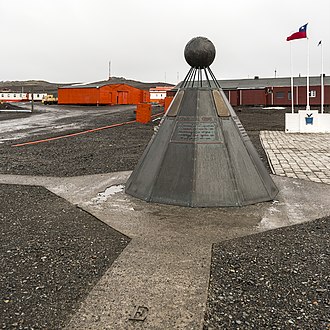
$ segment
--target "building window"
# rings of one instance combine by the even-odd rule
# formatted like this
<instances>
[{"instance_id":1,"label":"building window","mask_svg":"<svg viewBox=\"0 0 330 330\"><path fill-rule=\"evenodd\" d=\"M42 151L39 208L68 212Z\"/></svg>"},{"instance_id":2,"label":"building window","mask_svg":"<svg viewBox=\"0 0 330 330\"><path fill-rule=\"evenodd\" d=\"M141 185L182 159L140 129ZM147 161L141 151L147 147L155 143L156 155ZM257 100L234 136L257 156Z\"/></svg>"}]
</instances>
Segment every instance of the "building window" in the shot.
<instances>
[{"instance_id":1,"label":"building window","mask_svg":"<svg viewBox=\"0 0 330 330\"><path fill-rule=\"evenodd\" d=\"M276 92L276 98L280 99L284 99L284 95L285 97L284 92L280 91L282 92Z\"/></svg>"},{"instance_id":2,"label":"building window","mask_svg":"<svg viewBox=\"0 0 330 330\"><path fill-rule=\"evenodd\" d=\"M288 92L288 100L291 100L291 92Z\"/></svg>"},{"instance_id":3,"label":"building window","mask_svg":"<svg viewBox=\"0 0 330 330\"><path fill-rule=\"evenodd\" d=\"M315 98L316 96L316 90L312 90L311 92L310 90L310 96L311 98Z\"/></svg>"}]
</instances>

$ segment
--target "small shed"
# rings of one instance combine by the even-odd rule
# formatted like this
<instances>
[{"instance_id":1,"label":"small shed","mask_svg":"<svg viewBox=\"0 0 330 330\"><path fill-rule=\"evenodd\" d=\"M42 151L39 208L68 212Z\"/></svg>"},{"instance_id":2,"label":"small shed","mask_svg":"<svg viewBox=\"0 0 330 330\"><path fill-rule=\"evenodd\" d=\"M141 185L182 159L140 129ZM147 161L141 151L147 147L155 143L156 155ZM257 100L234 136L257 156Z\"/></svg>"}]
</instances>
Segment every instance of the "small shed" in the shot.
<instances>
[{"instance_id":1,"label":"small shed","mask_svg":"<svg viewBox=\"0 0 330 330\"><path fill-rule=\"evenodd\" d=\"M92 105L106 105L129 104L135 104L148 102L150 101L149 92L149 86L145 86L141 83L140 86L133 86L127 83L118 83L110 81L105 81L105 82L81 84L77 84L69 86L59 87L58 92L58 104L69 104Z\"/></svg>"}]
</instances>

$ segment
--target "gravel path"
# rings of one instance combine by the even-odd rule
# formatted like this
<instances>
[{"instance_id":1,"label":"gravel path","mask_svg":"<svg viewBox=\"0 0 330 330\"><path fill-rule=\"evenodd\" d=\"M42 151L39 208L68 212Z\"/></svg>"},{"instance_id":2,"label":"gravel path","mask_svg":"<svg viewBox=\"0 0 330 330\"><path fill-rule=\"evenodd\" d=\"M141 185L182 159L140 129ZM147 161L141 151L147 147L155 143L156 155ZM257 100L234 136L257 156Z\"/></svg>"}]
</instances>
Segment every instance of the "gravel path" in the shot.
<instances>
[{"instance_id":1,"label":"gravel path","mask_svg":"<svg viewBox=\"0 0 330 330\"><path fill-rule=\"evenodd\" d=\"M32 186L0 185L0 217L1 233L0 260L0 329L60 329L67 323L73 312L84 299L90 290L101 277L129 242L128 238L109 227L94 217L53 194L44 188Z\"/></svg>"},{"instance_id":2,"label":"gravel path","mask_svg":"<svg viewBox=\"0 0 330 330\"><path fill-rule=\"evenodd\" d=\"M330 217L289 227L282 228L238 239L230 240L214 245L213 250L209 294L204 329L303 329L328 330L330 326L330 295L329 291L330 269L329 257L330 253Z\"/></svg>"}]
</instances>

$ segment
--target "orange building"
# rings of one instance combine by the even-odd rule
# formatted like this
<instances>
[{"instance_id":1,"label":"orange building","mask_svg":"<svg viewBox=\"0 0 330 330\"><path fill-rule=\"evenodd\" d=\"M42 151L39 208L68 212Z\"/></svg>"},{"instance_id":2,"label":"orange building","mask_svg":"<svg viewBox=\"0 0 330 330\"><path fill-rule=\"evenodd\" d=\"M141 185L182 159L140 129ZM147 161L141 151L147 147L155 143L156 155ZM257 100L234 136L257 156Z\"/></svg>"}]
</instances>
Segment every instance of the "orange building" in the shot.
<instances>
[{"instance_id":1,"label":"orange building","mask_svg":"<svg viewBox=\"0 0 330 330\"><path fill-rule=\"evenodd\" d=\"M132 86L131 84L121 83L117 83L109 81L104 82L84 84L77 84L69 86L59 87L58 90L58 104L106 105L129 104L134 104L150 102L149 89L148 85L144 86L143 83L139 83L139 86Z\"/></svg>"}]
</instances>

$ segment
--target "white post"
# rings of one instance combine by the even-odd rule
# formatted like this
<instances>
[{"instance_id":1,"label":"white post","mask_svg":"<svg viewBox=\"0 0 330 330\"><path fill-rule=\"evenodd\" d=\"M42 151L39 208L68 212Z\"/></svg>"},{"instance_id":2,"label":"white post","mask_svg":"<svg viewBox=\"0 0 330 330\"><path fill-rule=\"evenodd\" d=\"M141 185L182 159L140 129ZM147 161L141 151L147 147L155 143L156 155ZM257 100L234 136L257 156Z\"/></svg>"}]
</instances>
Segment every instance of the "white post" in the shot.
<instances>
[{"instance_id":1,"label":"white post","mask_svg":"<svg viewBox=\"0 0 330 330\"><path fill-rule=\"evenodd\" d=\"M293 85L293 76L292 59L292 44L290 41L290 63L291 79L291 103L292 113L294 113L294 97L293 92L294 94Z\"/></svg>"},{"instance_id":2,"label":"white post","mask_svg":"<svg viewBox=\"0 0 330 330\"><path fill-rule=\"evenodd\" d=\"M296 86L296 104L299 105L299 86Z\"/></svg>"},{"instance_id":3,"label":"white post","mask_svg":"<svg viewBox=\"0 0 330 330\"><path fill-rule=\"evenodd\" d=\"M307 101L306 110L309 111L310 109L310 97L309 92L310 94L309 85L309 38L307 38L307 82L306 91Z\"/></svg>"},{"instance_id":4,"label":"white post","mask_svg":"<svg viewBox=\"0 0 330 330\"><path fill-rule=\"evenodd\" d=\"M323 115L324 111L324 85L323 68L323 41L321 41L321 112Z\"/></svg>"}]
</instances>

